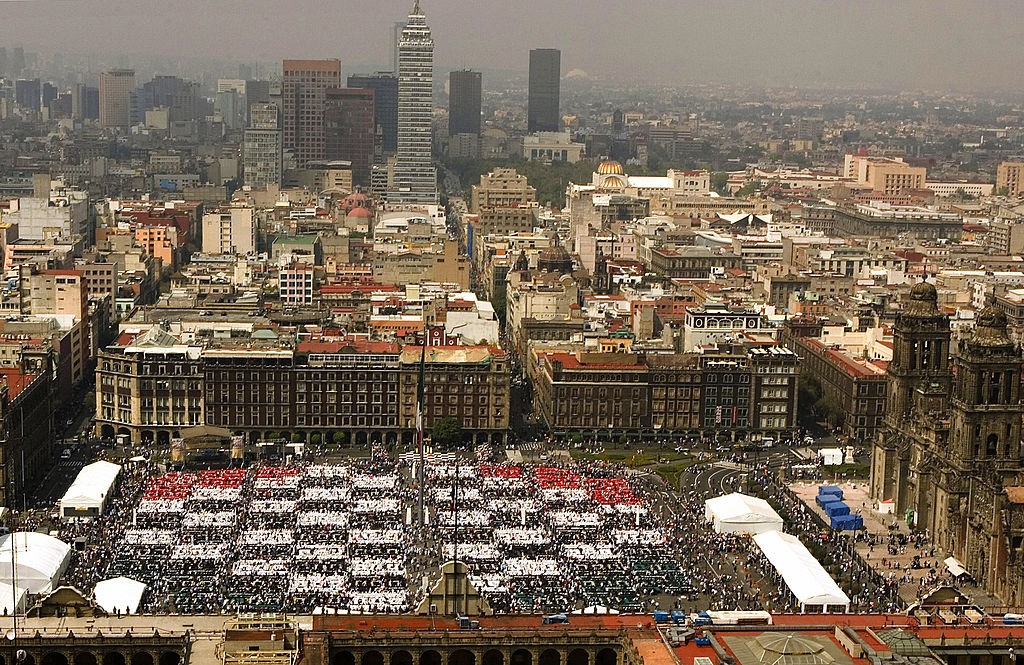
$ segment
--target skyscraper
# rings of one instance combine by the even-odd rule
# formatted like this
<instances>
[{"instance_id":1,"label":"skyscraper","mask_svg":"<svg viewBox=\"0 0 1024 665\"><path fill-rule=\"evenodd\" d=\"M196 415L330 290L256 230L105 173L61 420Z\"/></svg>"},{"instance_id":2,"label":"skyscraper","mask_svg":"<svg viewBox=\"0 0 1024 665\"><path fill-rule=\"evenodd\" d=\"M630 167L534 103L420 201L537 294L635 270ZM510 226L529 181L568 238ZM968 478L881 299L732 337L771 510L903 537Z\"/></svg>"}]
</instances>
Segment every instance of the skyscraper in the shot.
<instances>
[{"instance_id":1,"label":"skyscraper","mask_svg":"<svg viewBox=\"0 0 1024 665\"><path fill-rule=\"evenodd\" d=\"M347 82L349 88L373 89L375 96L375 105L374 109L376 129L381 135L381 142L380 146L384 154L395 154L397 150L398 124L398 79L396 74L385 72L379 72L373 75L357 75L349 76Z\"/></svg>"},{"instance_id":2,"label":"skyscraper","mask_svg":"<svg viewBox=\"0 0 1024 665\"><path fill-rule=\"evenodd\" d=\"M374 103L374 93L372 89L341 88L328 90L326 94L325 111L326 160L346 160L352 162L352 174L353 184L366 187L370 184L370 172L373 161L375 134Z\"/></svg>"},{"instance_id":3,"label":"skyscraper","mask_svg":"<svg viewBox=\"0 0 1024 665\"><path fill-rule=\"evenodd\" d=\"M312 161L325 159L324 104L327 89L341 87L341 62L337 59L325 60L285 60L283 64L282 95L283 127L284 148L293 150L298 166L303 167Z\"/></svg>"},{"instance_id":4,"label":"skyscraper","mask_svg":"<svg viewBox=\"0 0 1024 665\"><path fill-rule=\"evenodd\" d=\"M560 49L532 49L530 53L528 105L528 132L560 131L559 101L560 97Z\"/></svg>"},{"instance_id":5,"label":"skyscraper","mask_svg":"<svg viewBox=\"0 0 1024 665\"><path fill-rule=\"evenodd\" d=\"M406 23L402 22L395 22L392 26L390 37L390 43L392 55L392 73L397 77L399 69L399 46Z\"/></svg>"},{"instance_id":6,"label":"skyscraper","mask_svg":"<svg viewBox=\"0 0 1024 665\"><path fill-rule=\"evenodd\" d=\"M449 72L449 135L468 134L479 136L481 129L481 113L482 77L480 72L467 70Z\"/></svg>"},{"instance_id":7,"label":"skyscraper","mask_svg":"<svg viewBox=\"0 0 1024 665\"><path fill-rule=\"evenodd\" d=\"M134 70L126 69L114 69L99 74L99 121L101 127L121 127L126 128L131 125L135 74Z\"/></svg>"},{"instance_id":8,"label":"skyscraper","mask_svg":"<svg viewBox=\"0 0 1024 665\"><path fill-rule=\"evenodd\" d=\"M398 147L392 188L387 197L389 202L406 203L436 204L438 200L436 173L432 160L433 78L433 59L434 43L419 4L419 0L415 0L414 6L400 40L399 49Z\"/></svg>"},{"instance_id":9,"label":"skyscraper","mask_svg":"<svg viewBox=\"0 0 1024 665\"><path fill-rule=\"evenodd\" d=\"M275 103L259 102L251 105L250 114L251 121L250 127L244 131L243 148L243 177L246 185L258 188L265 187L269 184L280 184L282 175L282 132L280 128L280 110Z\"/></svg>"}]
</instances>

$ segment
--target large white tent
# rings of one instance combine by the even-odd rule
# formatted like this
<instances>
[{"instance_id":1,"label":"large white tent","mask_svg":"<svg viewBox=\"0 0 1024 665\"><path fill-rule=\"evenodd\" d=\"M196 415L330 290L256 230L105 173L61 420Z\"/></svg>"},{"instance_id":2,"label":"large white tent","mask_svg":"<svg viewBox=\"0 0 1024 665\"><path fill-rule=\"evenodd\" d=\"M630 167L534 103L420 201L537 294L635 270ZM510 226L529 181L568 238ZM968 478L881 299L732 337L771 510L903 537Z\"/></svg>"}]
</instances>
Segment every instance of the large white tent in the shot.
<instances>
[{"instance_id":1,"label":"large white tent","mask_svg":"<svg viewBox=\"0 0 1024 665\"><path fill-rule=\"evenodd\" d=\"M849 612L850 599L800 541L794 536L777 531L770 531L753 536L753 540L783 579L800 604L802 613L806 611L807 606L820 606L823 612Z\"/></svg>"},{"instance_id":2,"label":"large white tent","mask_svg":"<svg viewBox=\"0 0 1024 665\"><path fill-rule=\"evenodd\" d=\"M15 587L8 583L0 582L0 615L5 616L13 614L23 614L26 609L26 603L27 589L20 587Z\"/></svg>"},{"instance_id":3,"label":"large white tent","mask_svg":"<svg viewBox=\"0 0 1024 665\"><path fill-rule=\"evenodd\" d=\"M82 468L78 475L61 500L59 514L66 519L93 519L103 513L108 499L112 493L115 481L123 468L119 465L105 461L97 461Z\"/></svg>"},{"instance_id":4,"label":"large white tent","mask_svg":"<svg viewBox=\"0 0 1024 665\"><path fill-rule=\"evenodd\" d=\"M98 582L94 588L93 595L96 603L110 614L136 614L147 585L141 582L125 577L118 577Z\"/></svg>"},{"instance_id":5,"label":"large white tent","mask_svg":"<svg viewBox=\"0 0 1024 665\"><path fill-rule=\"evenodd\" d=\"M705 515L717 533L744 534L752 535L769 531L777 531L782 529L783 521L776 511L764 500L739 493L734 493L705 500Z\"/></svg>"},{"instance_id":6,"label":"large white tent","mask_svg":"<svg viewBox=\"0 0 1024 665\"><path fill-rule=\"evenodd\" d=\"M65 543L56 538L38 532L19 532L3 536L0 540L0 579L17 587L27 589L30 594L48 593L54 589L68 565L71 555L71 548Z\"/></svg>"}]
</instances>

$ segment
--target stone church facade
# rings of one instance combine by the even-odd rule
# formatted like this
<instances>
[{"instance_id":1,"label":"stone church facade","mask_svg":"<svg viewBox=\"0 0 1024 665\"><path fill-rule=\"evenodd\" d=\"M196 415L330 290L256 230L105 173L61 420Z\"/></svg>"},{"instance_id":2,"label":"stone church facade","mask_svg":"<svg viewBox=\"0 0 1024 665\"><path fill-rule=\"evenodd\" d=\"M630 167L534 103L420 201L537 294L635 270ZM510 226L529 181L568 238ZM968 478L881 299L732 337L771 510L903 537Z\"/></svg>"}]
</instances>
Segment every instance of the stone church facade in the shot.
<instances>
[{"instance_id":1,"label":"stone church facade","mask_svg":"<svg viewBox=\"0 0 1024 665\"><path fill-rule=\"evenodd\" d=\"M894 353L889 367L885 424L872 450L871 487L872 499L894 501L897 519L904 519L931 537L938 550L961 561L979 585L1013 607L1024 604L1024 478L1021 443L1022 405L1021 376L1024 365L1020 349L1008 336L1006 315L993 305L979 313L975 332L952 350L949 318L938 309L936 289L926 282L913 286L909 302L894 326Z\"/></svg>"}]
</instances>

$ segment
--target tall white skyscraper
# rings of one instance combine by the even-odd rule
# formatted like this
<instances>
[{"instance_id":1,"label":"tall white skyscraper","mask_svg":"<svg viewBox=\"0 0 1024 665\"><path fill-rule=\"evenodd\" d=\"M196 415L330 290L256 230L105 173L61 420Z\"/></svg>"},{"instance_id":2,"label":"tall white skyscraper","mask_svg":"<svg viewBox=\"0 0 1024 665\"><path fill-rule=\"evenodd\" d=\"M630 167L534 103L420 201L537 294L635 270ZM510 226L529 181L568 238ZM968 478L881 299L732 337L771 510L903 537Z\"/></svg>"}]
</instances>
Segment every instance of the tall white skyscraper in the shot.
<instances>
[{"instance_id":1,"label":"tall white skyscraper","mask_svg":"<svg viewBox=\"0 0 1024 665\"><path fill-rule=\"evenodd\" d=\"M435 167L432 158L433 84L433 62L434 42L419 5L419 0L415 3L399 42L398 103L398 145L392 188L387 197L388 202L432 204L438 202Z\"/></svg>"}]
</instances>

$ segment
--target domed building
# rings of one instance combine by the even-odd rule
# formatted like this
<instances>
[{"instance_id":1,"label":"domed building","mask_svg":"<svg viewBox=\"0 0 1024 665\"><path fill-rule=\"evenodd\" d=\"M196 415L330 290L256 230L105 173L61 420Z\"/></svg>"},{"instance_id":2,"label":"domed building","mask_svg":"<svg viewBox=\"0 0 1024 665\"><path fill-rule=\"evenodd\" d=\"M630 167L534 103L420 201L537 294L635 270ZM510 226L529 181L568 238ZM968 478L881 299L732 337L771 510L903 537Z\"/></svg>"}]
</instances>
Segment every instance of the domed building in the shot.
<instances>
[{"instance_id":1,"label":"domed building","mask_svg":"<svg viewBox=\"0 0 1024 665\"><path fill-rule=\"evenodd\" d=\"M537 269L542 272L546 272L562 274L568 274L572 272L573 268L573 259L566 249L556 240L551 246L543 250L538 254L537 265Z\"/></svg>"},{"instance_id":2,"label":"domed building","mask_svg":"<svg viewBox=\"0 0 1024 665\"><path fill-rule=\"evenodd\" d=\"M601 163L593 175L592 184L599 189L615 190L619 191L628 186L628 177L625 173L621 162L610 160Z\"/></svg>"}]
</instances>

